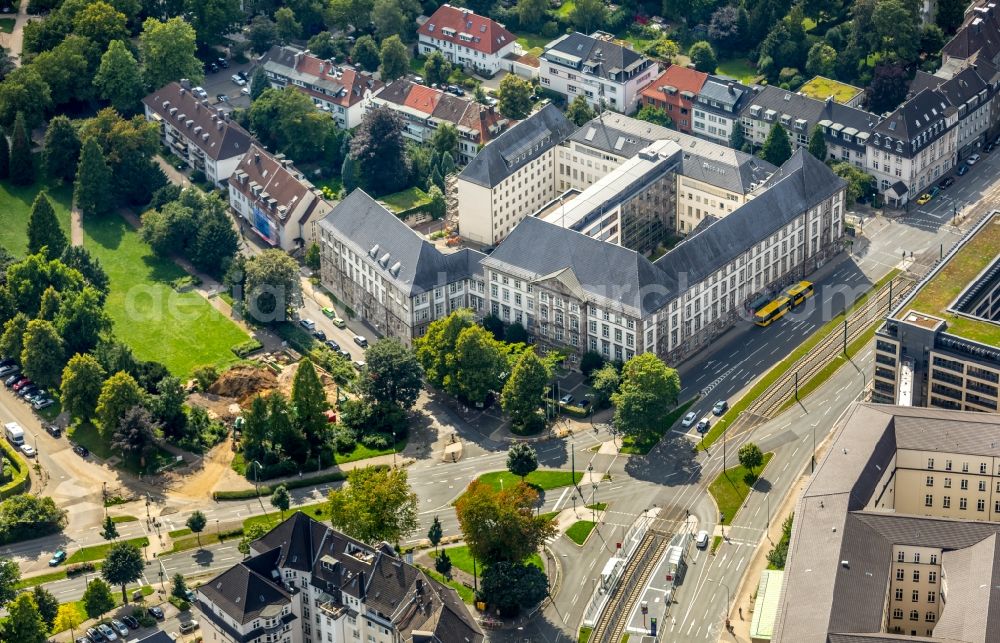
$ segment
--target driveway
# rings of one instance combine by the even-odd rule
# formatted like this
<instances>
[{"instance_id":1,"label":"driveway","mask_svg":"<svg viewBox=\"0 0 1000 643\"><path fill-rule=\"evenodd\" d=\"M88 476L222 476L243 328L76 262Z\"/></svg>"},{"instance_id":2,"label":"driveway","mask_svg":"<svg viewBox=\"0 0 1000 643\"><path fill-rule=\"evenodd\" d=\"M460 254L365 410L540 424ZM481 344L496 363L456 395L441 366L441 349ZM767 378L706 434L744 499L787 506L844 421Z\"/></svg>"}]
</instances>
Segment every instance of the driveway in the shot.
<instances>
[{"instance_id":1,"label":"driveway","mask_svg":"<svg viewBox=\"0 0 1000 643\"><path fill-rule=\"evenodd\" d=\"M20 61L23 44L23 29L24 25L30 18L27 12L28 0L21 0L18 12L16 15L14 28L10 34L4 33L0 33L0 43L8 52L12 60L16 66L20 66ZM3 17L9 17L8 13Z\"/></svg>"}]
</instances>

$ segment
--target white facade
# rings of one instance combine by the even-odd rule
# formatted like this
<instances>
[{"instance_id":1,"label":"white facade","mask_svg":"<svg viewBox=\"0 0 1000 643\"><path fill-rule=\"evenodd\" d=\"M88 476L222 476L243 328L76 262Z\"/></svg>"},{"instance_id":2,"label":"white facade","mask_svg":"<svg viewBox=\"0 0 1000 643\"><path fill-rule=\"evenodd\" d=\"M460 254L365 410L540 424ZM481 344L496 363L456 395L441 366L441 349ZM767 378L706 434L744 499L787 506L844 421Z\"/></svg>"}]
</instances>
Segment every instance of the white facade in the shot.
<instances>
[{"instance_id":1,"label":"white facade","mask_svg":"<svg viewBox=\"0 0 1000 643\"><path fill-rule=\"evenodd\" d=\"M495 53L490 53L479 51L470 46L456 43L446 40L425 35L419 34L418 46L421 55L426 56L435 50L440 51L449 62L467 67L471 67L490 75L509 67L504 59L506 55L515 53L516 41L511 41Z\"/></svg>"},{"instance_id":2,"label":"white facade","mask_svg":"<svg viewBox=\"0 0 1000 643\"><path fill-rule=\"evenodd\" d=\"M581 73L573 68L561 66L542 58L539 73L541 86L545 88L563 95L571 102L577 95L583 95L590 106L595 109L600 108L602 97L604 101L604 108L627 114L633 113L637 108L640 92L659 75L659 66L654 63L640 75L623 82L612 81L587 73Z\"/></svg>"}]
</instances>

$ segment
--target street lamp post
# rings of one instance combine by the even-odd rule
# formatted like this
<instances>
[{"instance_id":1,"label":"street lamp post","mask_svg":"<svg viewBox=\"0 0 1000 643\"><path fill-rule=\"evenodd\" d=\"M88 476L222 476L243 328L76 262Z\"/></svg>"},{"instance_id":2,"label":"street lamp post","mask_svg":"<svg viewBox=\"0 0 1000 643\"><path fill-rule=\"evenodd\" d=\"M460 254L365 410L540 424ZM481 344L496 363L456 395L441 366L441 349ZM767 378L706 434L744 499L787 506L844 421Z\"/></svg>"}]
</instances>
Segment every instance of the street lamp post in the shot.
<instances>
[{"instance_id":1,"label":"street lamp post","mask_svg":"<svg viewBox=\"0 0 1000 643\"><path fill-rule=\"evenodd\" d=\"M728 632L731 626L730 621L728 616L731 604L731 594L730 589L726 583L721 580L713 579L707 579L708 581L716 583L720 585L725 588L727 592L726 614L725 625Z\"/></svg>"}]
</instances>

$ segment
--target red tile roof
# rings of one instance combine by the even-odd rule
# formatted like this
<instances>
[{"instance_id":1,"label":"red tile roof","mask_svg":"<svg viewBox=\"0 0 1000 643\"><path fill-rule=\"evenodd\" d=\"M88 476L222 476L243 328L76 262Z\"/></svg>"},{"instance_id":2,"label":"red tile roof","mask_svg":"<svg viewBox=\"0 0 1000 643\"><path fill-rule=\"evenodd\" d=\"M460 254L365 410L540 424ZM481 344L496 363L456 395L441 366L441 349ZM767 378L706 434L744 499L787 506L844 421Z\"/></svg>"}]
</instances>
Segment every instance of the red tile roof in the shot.
<instances>
[{"instance_id":1,"label":"red tile roof","mask_svg":"<svg viewBox=\"0 0 1000 643\"><path fill-rule=\"evenodd\" d=\"M384 86L383 82L372 77L369 73L357 70L347 65L338 65L292 47L284 47L274 46L268 54L265 61L292 70L308 78L308 82L327 89L328 94L296 85L299 90L327 101L345 107L349 107L359 102L364 98L366 90L377 91ZM338 93L340 88L346 90L340 95L330 95Z\"/></svg>"},{"instance_id":2,"label":"red tile roof","mask_svg":"<svg viewBox=\"0 0 1000 643\"><path fill-rule=\"evenodd\" d=\"M656 98L662 98L661 88L665 86L671 86L680 91L688 91L696 95L700 92L709 74L677 65L672 65L642 91L641 95Z\"/></svg>"},{"instance_id":3,"label":"red tile roof","mask_svg":"<svg viewBox=\"0 0 1000 643\"><path fill-rule=\"evenodd\" d=\"M466 9L444 4L418 29L418 34L425 37L436 38L488 54L494 54L504 47L515 41L515 36L498 23L486 17L480 16ZM463 40L458 34L467 34L472 40ZM445 30L450 30L447 34Z\"/></svg>"},{"instance_id":4,"label":"red tile roof","mask_svg":"<svg viewBox=\"0 0 1000 643\"><path fill-rule=\"evenodd\" d=\"M456 126L477 132L480 143L484 143L495 137L508 125L508 121L494 109L467 98L460 98L437 89L418 84L404 78L400 78L387 85L375 98L392 105L403 106Z\"/></svg>"},{"instance_id":5,"label":"red tile roof","mask_svg":"<svg viewBox=\"0 0 1000 643\"><path fill-rule=\"evenodd\" d=\"M441 91L422 85L411 83L411 87L402 104L406 106L423 112L429 115L433 113L437 105L444 94Z\"/></svg>"}]
</instances>

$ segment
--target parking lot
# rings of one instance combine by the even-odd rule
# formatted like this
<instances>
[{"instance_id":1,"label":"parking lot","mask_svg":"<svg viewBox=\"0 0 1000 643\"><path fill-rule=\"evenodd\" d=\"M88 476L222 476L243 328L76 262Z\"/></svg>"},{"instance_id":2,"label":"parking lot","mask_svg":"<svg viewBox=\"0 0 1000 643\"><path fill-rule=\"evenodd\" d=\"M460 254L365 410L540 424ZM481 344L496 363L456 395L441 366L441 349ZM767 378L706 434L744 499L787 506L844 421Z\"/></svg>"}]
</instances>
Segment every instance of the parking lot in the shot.
<instances>
[{"instance_id":1,"label":"parking lot","mask_svg":"<svg viewBox=\"0 0 1000 643\"><path fill-rule=\"evenodd\" d=\"M185 634L180 634L182 624L193 621L200 622L200 614L193 610L182 613L169 603L165 602L160 605L164 613L164 619L156 621L154 625L135 629L129 628L129 633L124 636L118 635L117 641L132 641L141 640L154 634L159 631L167 632L177 643L188 643L203 635L199 626L192 631ZM91 621L75 628L72 634L68 631L56 635L50 640L62 643L100 643L106 639L93 642L87 636L88 628L95 627ZM135 605L119 607L102 621L109 624L112 619L121 620L125 615L132 615Z\"/></svg>"},{"instance_id":2,"label":"parking lot","mask_svg":"<svg viewBox=\"0 0 1000 643\"><path fill-rule=\"evenodd\" d=\"M249 96L241 93L241 87L232 81L232 75L244 72L249 80L251 73L252 63L238 64L230 60L230 68L222 68L217 72L207 72L201 85L207 94L210 104L214 106L236 108L248 108L251 102ZM219 96L225 96L227 100L219 100ZM243 87L249 87L248 83Z\"/></svg>"}]
</instances>

